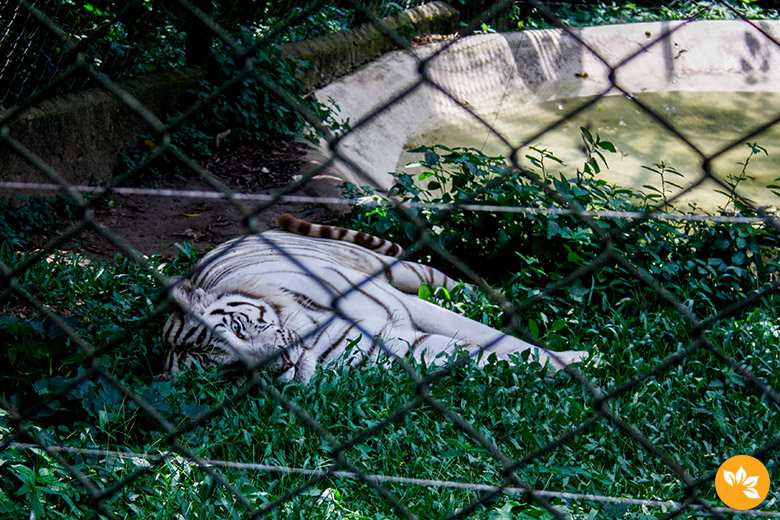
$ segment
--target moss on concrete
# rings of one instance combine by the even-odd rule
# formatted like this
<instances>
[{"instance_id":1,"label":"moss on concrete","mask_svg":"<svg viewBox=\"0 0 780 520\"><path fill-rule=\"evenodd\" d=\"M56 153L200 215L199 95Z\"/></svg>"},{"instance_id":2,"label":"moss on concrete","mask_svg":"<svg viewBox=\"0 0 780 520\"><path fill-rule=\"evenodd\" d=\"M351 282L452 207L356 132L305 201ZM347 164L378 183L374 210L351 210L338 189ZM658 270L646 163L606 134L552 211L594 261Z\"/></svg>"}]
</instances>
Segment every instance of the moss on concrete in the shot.
<instances>
[{"instance_id":1,"label":"moss on concrete","mask_svg":"<svg viewBox=\"0 0 780 520\"><path fill-rule=\"evenodd\" d=\"M309 67L301 71L301 79L309 91L321 87L351 72L358 67L386 52L399 48L398 42L382 29L373 24L369 23L350 31L343 31L307 41L283 45L282 50L284 55L290 58L305 61ZM415 35L456 33L458 26L458 12L444 2L433 2L383 19L380 24L407 41Z\"/></svg>"}]
</instances>

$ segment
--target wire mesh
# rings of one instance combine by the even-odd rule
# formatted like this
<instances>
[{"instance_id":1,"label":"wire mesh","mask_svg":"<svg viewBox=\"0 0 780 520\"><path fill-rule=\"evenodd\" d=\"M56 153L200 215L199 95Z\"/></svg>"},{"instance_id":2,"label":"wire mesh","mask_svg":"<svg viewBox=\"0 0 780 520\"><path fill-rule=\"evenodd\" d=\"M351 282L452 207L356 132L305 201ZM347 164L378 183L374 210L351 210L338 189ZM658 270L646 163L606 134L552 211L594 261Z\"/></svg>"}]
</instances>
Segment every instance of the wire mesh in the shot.
<instances>
[{"instance_id":1,"label":"wire mesh","mask_svg":"<svg viewBox=\"0 0 780 520\"><path fill-rule=\"evenodd\" d=\"M23 8L17 1L9 0L0 5L1 18L7 22L0 36L0 47L8 57L0 71L0 107L14 106L52 82L72 65L80 52L93 70L113 80L173 69L188 64L204 65L212 43L208 31L190 12L175 5L150 2L30 2L33 11ZM368 3L362 9L356 9L348 2L320 2L320 9L308 9L293 2L220 4L216 10L207 2L193 2L194 6L204 10L208 16L234 34L263 31L297 12L310 12L311 19L284 26L283 41L294 42L356 27L369 21L369 16L382 17L416 6L422 2ZM95 86L89 75L77 70L70 74L50 92L51 96ZM41 23L34 12L44 15L52 24Z\"/></svg>"},{"instance_id":2,"label":"wire mesh","mask_svg":"<svg viewBox=\"0 0 780 520\"><path fill-rule=\"evenodd\" d=\"M7 58L0 71L2 146L34 167L41 177L20 182L0 178L5 193L59 192L59 200L4 206L0 296L7 367L2 370L0 511L11 516L119 517L156 514L174 517L428 518L631 518L728 517L740 512L721 506L713 490L718 464L734 453L746 453L761 459L776 478L780 396L777 389L776 260L778 223L771 209L753 202L740 185L744 178L719 176L711 167L718 158L752 140L750 159L767 151L755 141L780 119L780 111L766 105L765 121L713 150L703 151L689 131L625 88L618 78L652 46L667 46L683 23L647 37L628 58L616 63L592 50L577 31L560 22L557 4L511 2L458 4L463 35L528 21L531 12L602 62L607 89L517 143L430 72L441 55L464 40L453 35L427 53L410 44L413 36L390 28L383 16L414 6L409 3L314 2L301 4L130 1L99 4L5 0L0 9L7 24L0 37ZM375 232L386 222L389 237L405 243L409 257L434 262L484 291L475 316L541 346L575 344L601 358L599 364L572 365L554 377L537 365L490 365L481 370L464 357L438 368L399 358L394 367L319 370L309 386L278 383L267 370L282 353L227 371L194 366L173 381L157 379L166 350L160 337L167 315L177 310L169 295L178 275L192 276L196 252L184 243L174 260L130 243L112 209L116 202L139 196L148 201L177 201L181 220L195 219L217 200L220 216L206 232L186 231L180 237L215 246L218 227L233 235L260 233L291 204L311 215L335 219L322 204L360 213ZM421 197L420 184L385 190L344 144L423 86L459 104L461 111L511 149L510 159L482 183L436 187L437 196ZM587 160L574 181L529 168L520 160L527 148L576 115L595 111L607 92L619 91L661 132L673 135L700 159L700 172L684 188L669 180L673 171L656 163L654 172L667 181L637 203L621 205L627 194L594 182L610 144L592 130L582 130ZM418 70L407 88L356 121L338 122L295 81L295 66L281 62L276 43L303 40L365 23L370 23L413 58ZM47 97L94 85L125 103L149 128L136 147L125 152L112 179L95 185L75 184L14 135L12 124ZM186 64L203 64L210 72L179 113L155 113L125 90L119 78ZM508 262L439 239L447 227L464 230L466 243L501 245L506 228L535 229L534 242ZM340 164L363 186L340 196L305 195L300 188ZM726 197L732 210L711 215L673 210L675 203L703 192L709 182ZM252 161L286 146L296 165L291 172L257 185L265 166ZM742 24L771 54L780 52L772 35L725 2L713 6ZM429 147L420 161L431 169L452 157L477 180L476 156ZM303 151L290 141L301 136L327 141L327 156L313 167L298 171ZM370 337L359 310L338 307L349 294L334 294L334 319L351 319L355 332ZM764 505L743 515L780 517L772 490ZM532 255L557 259L569 269L553 277ZM513 276L522 289L493 290L500 274ZM520 198L502 200L500 186L521 184ZM20 232L8 225L26 212L36 215ZM555 162L555 155L537 147L534 165ZM680 290L680 279L700 279L695 293ZM633 308L645 305L665 320L655 321ZM162 202L152 202L134 211L149 211ZM751 279L750 291L737 281Z\"/></svg>"}]
</instances>

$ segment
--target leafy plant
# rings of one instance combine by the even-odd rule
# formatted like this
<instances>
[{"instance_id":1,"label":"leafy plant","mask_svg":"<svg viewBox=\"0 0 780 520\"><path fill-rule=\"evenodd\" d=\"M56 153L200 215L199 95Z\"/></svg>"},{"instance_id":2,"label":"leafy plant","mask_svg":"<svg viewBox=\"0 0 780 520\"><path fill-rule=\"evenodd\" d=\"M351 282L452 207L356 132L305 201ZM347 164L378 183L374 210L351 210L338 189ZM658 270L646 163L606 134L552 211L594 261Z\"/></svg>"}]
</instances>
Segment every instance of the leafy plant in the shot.
<instances>
[{"instance_id":1,"label":"leafy plant","mask_svg":"<svg viewBox=\"0 0 780 520\"><path fill-rule=\"evenodd\" d=\"M548 172L545 161L560 165L561 161L547 151L538 150L539 156L535 160L541 171L522 171L509 167L501 157L488 157L473 149L452 149L442 146L425 147L411 151L421 154L423 160L412 165L424 167L424 171L415 178L406 173L396 174L396 182L390 193L406 204L441 203L454 205L455 210L439 210L434 206L409 211L426 222L430 238L437 247L447 250L491 280L495 280L495 272L511 272L519 256L542 259L542 264L553 263L568 267L566 243L571 251L585 248L598 241L592 230L576 219L542 212L528 214L513 212L512 208L551 209L568 209L565 202L552 193L567 197L572 208L605 209L624 207L623 198L627 193L594 177L607 160L602 152L614 149L612 145L583 129L583 139L589 150L584 166L578 169L574 180ZM403 242L417 239L419 229L399 211L381 208L367 212L363 207L357 206L346 223ZM459 208L465 204L491 205L495 211L468 212ZM381 200L376 193L347 186L350 196L366 196Z\"/></svg>"},{"instance_id":2,"label":"leafy plant","mask_svg":"<svg viewBox=\"0 0 780 520\"><path fill-rule=\"evenodd\" d=\"M745 143L751 149L748 157L741 163L739 163L742 167L739 173L735 175L731 173L727 176L725 182L730 189L726 193L722 190L714 190L727 197L727 202L723 207L723 211L727 211L730 204L734 206L734 209L744 212L753 213L752 205L752 201L738 198L737 195L737 188L739 184L746 180L752 180L755 178L747 174L747 168L751 158L761 152L768 156L768 151L764 148L756 143Z\"/></svg>"},{"instance_id":3,"label":"leafy plant","mask_svg":"<svg viewBox=\"0 0 780 520\"><path fill-rule=\"evenodd\" d=\"M662 161L651 166L643 166L643 168L658 175L661 184L659 188L652 185L643 185L643 187L652 193L646 194L646 201L656 203L658 199L662 200L664 210L669 206L668 195L674 192L671 188L681 190L682 186L670 180L667 176L685 177L672 166Z\"/></svg>"},{"instance_id":4,"label":"leafy plant","mask_svg":"<svg viewBox=\"0 0 780 520\"><path fill-rule=\"evenodd\" d=\"M723 2L703 2L696 0L686 0L667 4L648 2L602 2L586 3L582 2L564 3L545 10L537 8L532 10L510 9L507 15L509 19L509 26L524 29L537 29L557 27L556 21L573 27L673 20L708 19L720 20L725 19L737 19L739 15L751 19L779 19L778 9L771 5L760 5L756 2L748 0L727 3Z\"/></svg>"},{"instance_id":5,"label":"leafy plant","mask_svg":"<svg viewBox=\"0 0 780 520\"><path fill-rule=\"evenodd\" d=\"M38 196L33 196L12 204L0 202L0 234L6 244L19 248L27 248L35 246L51 237L61 225L61 221L71 219L76 215L77 206L70 199L64 196L49 198Z\"/></svg>"},{"instance_id":6,"label":"leafy plant","mask_svg":"<svg viewBox=\"0 0 780 520\"><path fill-rule=\"evenodd\" d=\"M172 144L189 156L197 160L211 156L219 146L230 146L231 142L262 141L282 136L289 139L304 135L309 140L316 139L319 133L310 123L315 119L335 130L346 126L334 119L329 108L305 93L303 84L297 77L297 68L302 65L282 58L279 47L269 44L262 46L250 56L240 58L222 42L217 42L211 57L213 65L207 78L196 82L188 92L191 97L191 104L204 103L202 107L182 121L182 113L167 114L165 121L175 129L169 137ZM120 173L131 171L143 164L142 176L164 173L181 168L180 160L173 153L159 149L160 137L149 134L142 137L142 145L124 154L119 167ZM253 44L253 35L245 28L243 35L239 41L249 46ZM251 60L253 75L244 72L246 60ZM236 82L228 90L221 90L222 86L232 81Z\"/></svg>"},{"instance_id":7,"label":"leafy plant","mask_svg":"<svg viewBox=\"0 0 780 520\"><path fill-rule=\"evenodd\" d=\"M103 418L108 421L115 412L104 412L118 405L119 396L115 387L97 375L86 376L85 364L110 372L121 366L121 373L130 373L141 380L149 380L161 370L152 360L161 356L159 341L149 339L159 337L160 318L149 319L159 298L159 284L156 275L171 275L180 273L182 263L191 263L191 258L182 253L180 260L170 263L156 257L150 258L151 270L120 257L109 263L90 260L78 255L55 254L30 266L17 280L27 294L49 308L49 314L41 315L23 299L12 294L6 296L4 305L16 311L18 317L8 315L0 317L0 341L9 347L1 352L0 393L6 401L23 409L36 402L35 416L41 419L60 415L82 417L109 413ZM26 254L15 252L5 244L0 248L0 262L11 267L26 260ZM127 325L136 321L146 322L142 327L129 331Z\"/></svg>"},{"instance_id":8,"label":"leafy plant","mask_svg":"<svg viewBox=\"0 0 780 520\"><path fill-rule=\"evenodd\" d=\"M435 263L457 277L462 273L442 261L436 251L445 250L493 283L502 285L505 293L521 302L543 296L544 307L552 310L540 321L559 331L562 319L570 319L585 301L594 306L642 296L646 310L658 299L657 291L629 282L634 276L626 265L609 261L595 270L588 268L603 252L606 239L615 253L651 276L659 284L696 311L706 313L767 284L779 267L773 251L779 237L768 225L741 226L720 222L705 223L650 221L632 225L604 219L591 223L566 212L573 209L641 212L649 200L667 202L671 187L680 187L667 178L681 174L663 162L647 168L661 177L661 187L647 186L651 193L637 193L607 184L596 175L608 165L606 153L614 152L612 144L583 129L586 159L570 180L549 166L564 168L563 163L547 150L534 148L528 157L535 169L525 172L510 167L500 157L487 157L472 149L452 149L441 146L419 148L420 162L411 164L425 169L414 178L408 173L398 173L390 195L413 207L404 211L389 207L378 194L348 185L349 196L372 198L378 207L356 206L343 224L401 242L418 241L423 235L411 216L425 223L425 247L414 253L412 258ZM586 273L551 294L546 292L580 269ZM489 211L465 211L463 204L489 205ZM529 326L533 330L541 329L538 315ZM732 181L736 185L743 178L748 158L743 165L743 173ZM438 202L452 205L454 209L439 209ZM751 156L762 148L751 147Z\"/></svg>"}]
</instances>

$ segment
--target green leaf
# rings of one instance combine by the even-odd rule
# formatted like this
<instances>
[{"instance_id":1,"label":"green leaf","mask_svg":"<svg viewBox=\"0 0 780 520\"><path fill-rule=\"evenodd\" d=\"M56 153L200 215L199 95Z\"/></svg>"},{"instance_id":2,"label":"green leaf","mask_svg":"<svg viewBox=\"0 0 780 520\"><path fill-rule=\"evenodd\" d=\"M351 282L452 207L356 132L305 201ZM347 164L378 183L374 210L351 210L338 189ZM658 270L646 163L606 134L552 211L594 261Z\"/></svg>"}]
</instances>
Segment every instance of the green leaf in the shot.
<instances>
[{"instance_id":1,"label":"green leaf","mask_svg":"<svg viewBox=\"0 0 780 520\"><path fill-rule=\"evenodd\" d=\"M567 259L568 262L577 263L584 263L585 261L580 255L571 249L568 245L564 245L564 247L568 250Z\"/></svg>"},{"instance_id":2,"label":"green leaf","mask_svg":"<svg viewBox=\"0 0 780 520\"><path fill-rule=\"evenodd\" d=\"M612 142L606 141L600 141L598 144L601 148L616 154L616 149Z\"/></svg>"},{"instance_id":3,"label":"green leaf","mask_svg":"<svg viewBox=\"0 0 780 520\"><path fill-rule=\"evenodd\" d=\"M617 503L619 504L614 504L607 508L604 513L604 517L608 519L613 519L622 518L629 508L629 504Z\"/></svg>"},{"instance_id":4,"label":"green leaf","mask_svg":"<svg viewBox=\"0 0 780 520\"><path fill-rule=\"evenodd\" d=\"M591 194L585 189L584 189L577 185L573 185L572 188L572 192L576 197L581 198L586 198Z\"/></svg>"},{"instance_id":5,"label":"green leaf","mask_svg":"<svg viewBox=\"0 0 780 520\"><path fill-rule=\"evenodd\" d=\"M588 129L584 127L581 127L580 129L583 138L587 144L591 144L595 142L592 135Z\"/></svg>"},{"instance_id":6,"label":"green leaf","mask_svg":"<svg viewBox=\"0 0 780 520\"><path fill-rule=\"evenodd\" d=\"M549 220L547 227L547 238L548 240L554 237L559 233L560 229L560 225L554 220Z\"/></svg>"},{"instance_id":7,"label":"green leaf","mask_svg":"<svg viewBox=\"0 0 780 520\"><path fill-rule=\"evenodd\" d=\"M596 174L600 173L600 167L596 158L595 157L591 157L588 161L588 163L591 167L594 173Z\"/></svg>"},{"instance_id":8,"label":"green leaf","mask_svg":"<svg viewBox=\"0 0 780 520\"><path fill-rule=\"evenodd\" d=\"M538 338L539 336L539 327L537 323L532 319L528 319L528 328L530 332L533 336Z\"/></svg>"},{"instance_id":9,"label":"green leaf","mask_svg":"<svg viewBox=\"0 0 780 520\"><path fill-rule=\"evenodd\" d=\"M557 332L565 328L566 322L562 319L556 319L551 326L550 329L551 332Z\"/></svg>"},{"instance_id":10,"label":"green leaf","mask_svg":"<svg viewBox=\"0 0 780 520\"><path fill-rule=\"evenodd\" d=\"M476 166L472 161L466 161L465 166L471 173L475 177L479 175L480 173L479 169Z\"/></svg>"},{"instance_id":11,"label":"green leaf","mask_svg":"<svg viewBox=\"0 0 780 520\"><path fill-rule=\"evenodd\" d=\"M425 150L425 162L428 167L433 167L439 164L440 156L430 149Z\"/></svg>"}]
</instances>

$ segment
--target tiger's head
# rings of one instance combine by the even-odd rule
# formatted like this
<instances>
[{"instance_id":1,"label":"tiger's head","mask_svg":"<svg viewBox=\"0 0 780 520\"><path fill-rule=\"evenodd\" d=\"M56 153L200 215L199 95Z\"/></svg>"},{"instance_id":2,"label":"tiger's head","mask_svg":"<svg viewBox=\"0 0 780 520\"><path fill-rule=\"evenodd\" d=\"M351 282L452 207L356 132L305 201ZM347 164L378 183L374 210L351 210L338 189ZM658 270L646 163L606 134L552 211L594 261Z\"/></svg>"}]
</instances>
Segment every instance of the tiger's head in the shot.
<instances>
[{"instance_id":1,"label":"tiger's head","mask_svg":"<svg viewBox=\"0 0 780 520\"><path fill-rule=\"evenodd\" d=\"M277 375L277 380L284 382L294 380L307 383L313 371L293 321L294 300L278 289L267 286L248 277L237 277L207 291L195 286L189 279L179 278L174 280L170 295L180 308L170 316L164 328L163 338L168 347L165 363L165 371L175 376L185 367L190 367L196 360L202 367L242 362L248 366L258 365Z\"/></svg>"}]
</instances>

